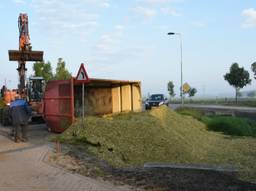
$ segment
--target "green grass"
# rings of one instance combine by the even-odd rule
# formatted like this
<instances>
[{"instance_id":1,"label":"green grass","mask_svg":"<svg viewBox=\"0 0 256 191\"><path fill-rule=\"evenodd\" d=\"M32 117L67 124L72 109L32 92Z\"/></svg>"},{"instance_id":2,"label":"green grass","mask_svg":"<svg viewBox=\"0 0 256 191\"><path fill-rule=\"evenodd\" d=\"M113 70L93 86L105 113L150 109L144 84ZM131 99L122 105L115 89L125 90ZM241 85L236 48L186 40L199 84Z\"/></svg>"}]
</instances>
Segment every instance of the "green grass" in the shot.
<instances>
[{"instance_id":1,"label":"green grass","mask_svg":"<svg viewBox=\"0 0 256 191\"><path fill-rule=\"evenodd\" d=\"M137 113L131 113L101 117L95 117L91 116L86 118L85 127L83 129L80 119L62 134L57 137L60 141L66 143L83 145L86 151L106 161L113 166L137 166L142 165L146 162L160 162L192 164L200 164L235 165L241 169L240 174L242 179L256 181L256 139L248 137L236 138L207 130L205 124L189 116L184 116L172 111L165 106L163 106L147 112Z\"/></svg>"},{"instance_id":2,"label":"green grass","mask_svg":"<svg viewBox=\"0 0 256 191\"><path fill-rule=\"evenodd\" d=\"M238 98L238 103L236 103L235 98L208 98L202 99L198 98L194 98L192 99L186 99L184 100L186 104L192 104L213 105L219 105L236 106L241 106L252 107L256 107L256 98ZM170 101L172 102L170 103L175 104L180 104L180 99L175 99Z\"/></svg>"},{"instance_id":3,"label":"green grass","mask_svg":"<svg viewBox=\"0 0 256 191\"><path fill-rule=\"evenodd\" d=\"M249 136L256 137L256 122L252 120L244 118L235 117L229 116L215 116L207 117L203 115L203 113L198 110L190 108L179 108L175 111L180 114L190 116L201 121L201 122L205 123L208 129L212 131L221 132L227 135L238 136Z\"/></svg>"},{"instance_id":4,"label":"green grass","mask_svg":"<svg viewBox=\"0 0 256 191\"><path fill-rule=\"evenodd\" d=\"M203 116L203 113L195 109L187 108L180 108L176 110L179 114L190 116L201 121L206 125L208 130L222 133L226 135L237 136L246 136L255 137L256 135L256 122L248 119L235 117L227 116L217 116L207 117ZM255 160L255 156L253 153L253 157L244 155L246 156L240 157L245 159L247 159L245 160L251 159ZM251 173L255 174L254 170L247 170ZM243 176L250 179L250 178L247 173L247 175L242 175L243 178ZM256 179L256 178L252 178L251 180L255 181ZM231 141L233 139L236 140L233 136L233 138L230 138ZM237 161L239 163L244 162L246 161L240 161L242 162ZM247 145L245 140L245 146ZM248 168L246 167L240 167L243 168ZM226 151L232 151L230 150L232 149L228 150ZM239 141L235 141L233 142L237 142ZM251 163L250 165L247 166L251 166ZM245 158L248 157L248 159ZM244 151L247 152L249 151Z\"/></svg>"},{"instance_id":5,"label":"green grass","mask_svg":"<svg viewBox=\"0 0 256 191\"><path fill-rule=\"evenodd\" d=\"M207 126L209 130L218 131L218 132L222 132L227 135L240 136L249 136L256 137L256 122L248 119L235 117L217 116L213 116L215 117L203 117L202 120Z\"/></svg>"},{"instance_id":6,"label":"green grass","mask_svg":"<svg viewBox=\"0 0 256 191\"><path fill-rule=\"evenodd\" d=\"M192 108L188 108L184 107L182 108L180 108L176 109L176 113L177 112L180 114L184 115L191 116L196 119L201 120L203 116L203 113L198 110Z\"/></svg>"}]
</instances>

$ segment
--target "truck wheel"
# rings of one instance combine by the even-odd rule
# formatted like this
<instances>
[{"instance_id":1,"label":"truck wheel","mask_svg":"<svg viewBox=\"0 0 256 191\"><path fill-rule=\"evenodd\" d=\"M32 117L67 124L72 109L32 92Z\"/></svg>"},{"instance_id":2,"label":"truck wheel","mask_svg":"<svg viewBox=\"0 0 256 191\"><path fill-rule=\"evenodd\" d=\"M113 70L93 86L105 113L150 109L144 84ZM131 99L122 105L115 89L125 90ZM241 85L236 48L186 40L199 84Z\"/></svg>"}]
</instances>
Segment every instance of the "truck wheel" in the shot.
<instances>
[{"instance_id":1,"label":"truck wheel","mask_svg":"<svg viewBox=\"0 0 256 191\"><path fill-rule=\"evenodd\" d=\"M9 107L5 107L4 109L3 107L2 118L2 122L3 126L5 126L10 125L9 114Z\"/></svg>"},{"instance_id":2,"label":"truck wheel","mask_svg":"<svg viewBox=\"0 0 256 191\"><path fill-rule=\"evenodd\" d=\"M0 111L0 124L3 124L3 108L1 108Z\"/></svg>"}]
</instances>

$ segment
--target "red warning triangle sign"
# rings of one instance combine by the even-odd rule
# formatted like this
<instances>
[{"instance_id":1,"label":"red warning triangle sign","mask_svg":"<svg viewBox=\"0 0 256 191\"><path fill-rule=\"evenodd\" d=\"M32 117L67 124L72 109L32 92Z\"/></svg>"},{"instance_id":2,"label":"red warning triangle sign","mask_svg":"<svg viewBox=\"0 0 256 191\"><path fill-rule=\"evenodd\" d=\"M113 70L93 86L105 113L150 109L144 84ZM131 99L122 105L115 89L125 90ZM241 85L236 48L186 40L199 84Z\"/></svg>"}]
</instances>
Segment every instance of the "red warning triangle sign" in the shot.
<instances>
[{"instance_id":1,"label":"red warning triangle sign","mask_svg":"<svg viewBox=\"0 0 256 191\"><path fill-rule=\"evenodd\" d=\"M76 77L76 81L82 83L89 83L89 81L90 81L84 66L84 64L81 64L81 65L78 72Z\"/></svg>"}]
</instances>

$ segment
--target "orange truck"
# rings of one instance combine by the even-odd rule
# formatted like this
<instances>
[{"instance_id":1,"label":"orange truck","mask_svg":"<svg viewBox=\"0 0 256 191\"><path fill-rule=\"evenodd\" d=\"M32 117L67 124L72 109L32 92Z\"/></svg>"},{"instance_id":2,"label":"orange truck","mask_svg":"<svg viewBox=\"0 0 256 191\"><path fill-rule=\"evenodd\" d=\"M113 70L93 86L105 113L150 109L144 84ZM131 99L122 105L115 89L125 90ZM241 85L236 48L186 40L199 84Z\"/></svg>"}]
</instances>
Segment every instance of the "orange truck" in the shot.
<instances>
[{"instance_id":1,"label":"orange truck","mask_svg":"<svg viewBox=\"0 0 256 191\"><path fill-rule=\"evenodd\" d=\"M5 105L10 105L10 103L14 100L15 100L16 95L18 95L17 92L17 90L6 90L4 93L3 98L3 102L4 100Z\"/></svg>"},{"instance_id":2,"label":"orange truck","mask_svg":"<svg viewBox=\"0 0 256 191\"><path fill-rule=\"evenodd\" d=\"M5 125L3 126L10 124L9 113L9 108L8 106L10 105L11 101L13 101L15 98L17 94L17 91L15 90L9 90L5 89L4 91L1 91L2 97L2 101L1 106L2 108L0 110L0 120L1 124Z\"/></svg>"},{"instance_id":3,"label":"orange truck","mask_svg":"<svg viewBox=\"0 0 256 191\"><path fill-rule=\"evenodd\" d=\"M17 67L19 78L18 91L13 91L5 89L2 94L5 106L8 106L12 100L14 100L17 93L19 96L28 100L32 107L39 111L42 104L41 100L43 92L44 80L42 77L37 77L31 78L26 82L26 73L27 69L26 66L26 62L31 61L43 61L43 51L32 51L32 48L30 40L28 24L28 15L24 13L21 13L18 18L19 38L19 50L8 50L9 56L9 61L18 61L18 69ZM3 125L8 124L8 107L6 107L1 109L1 121Z\"/></svg>"}]
</instances>

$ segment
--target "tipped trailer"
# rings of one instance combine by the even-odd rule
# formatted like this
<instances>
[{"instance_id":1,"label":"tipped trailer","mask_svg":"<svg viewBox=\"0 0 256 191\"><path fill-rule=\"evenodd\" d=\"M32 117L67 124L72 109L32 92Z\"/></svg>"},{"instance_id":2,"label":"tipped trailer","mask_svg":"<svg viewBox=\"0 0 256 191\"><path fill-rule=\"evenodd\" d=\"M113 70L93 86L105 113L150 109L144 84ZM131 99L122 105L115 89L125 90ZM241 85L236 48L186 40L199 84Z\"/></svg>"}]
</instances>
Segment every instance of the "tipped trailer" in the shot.
<instances>
[{"instance_id":1,"label":"tipped trailer","mask_svg":"<svg viewBox=\"0 0 256 191\"><path fill-rule=\"evenodd\" d=\"M89 83L84 84L85 86L85 92L84 96L85 102L85 115L100 115L124 112L131 112L129 111L137 112L142 110L141 87L140 81L127 81L117 80L95 79L91 78ZM59 133L63 132L66 129L74 122L75 118L78 118L82 116L82 93L81 89L82 85L81 83L76 83L76 80L73 78L69 80L48 81L43 98L43 115L46 123L51 131Z\"/></svg>"}]
</instances>

